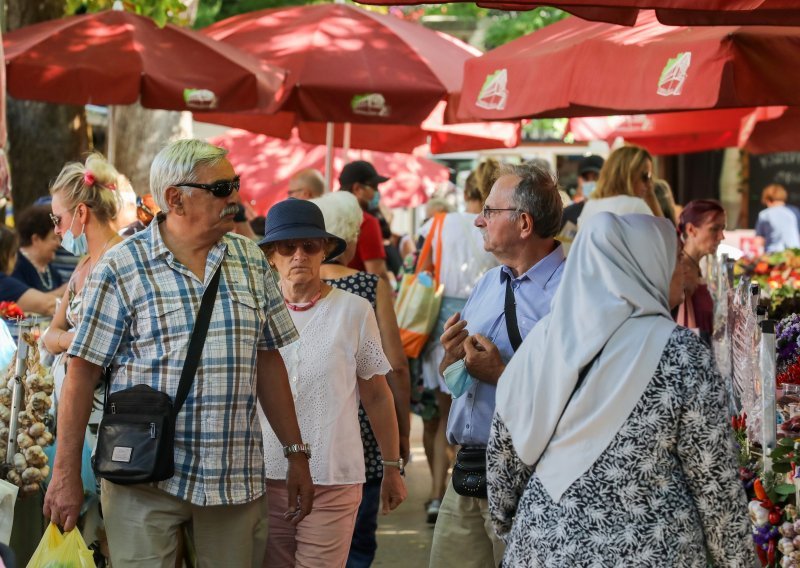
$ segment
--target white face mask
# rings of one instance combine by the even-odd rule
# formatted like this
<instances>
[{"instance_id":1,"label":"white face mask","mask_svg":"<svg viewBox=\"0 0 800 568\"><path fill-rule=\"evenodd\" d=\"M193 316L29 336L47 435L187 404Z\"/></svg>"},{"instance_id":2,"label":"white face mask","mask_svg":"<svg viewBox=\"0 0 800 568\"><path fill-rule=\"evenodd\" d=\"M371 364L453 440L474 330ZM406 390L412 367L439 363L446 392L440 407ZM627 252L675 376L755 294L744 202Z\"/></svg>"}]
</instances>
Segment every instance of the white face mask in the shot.
<instances>
[{"instance_id":1,"label":"white face mask","mask_svg":"<svg viewBox=\"0 0 800 568\"><path fill-rule=\"evenodd\" d=\"M582 183L582 188L584 196L587 197L596 189L597 181L586 181Z\"/></svg>"}]
</instances>

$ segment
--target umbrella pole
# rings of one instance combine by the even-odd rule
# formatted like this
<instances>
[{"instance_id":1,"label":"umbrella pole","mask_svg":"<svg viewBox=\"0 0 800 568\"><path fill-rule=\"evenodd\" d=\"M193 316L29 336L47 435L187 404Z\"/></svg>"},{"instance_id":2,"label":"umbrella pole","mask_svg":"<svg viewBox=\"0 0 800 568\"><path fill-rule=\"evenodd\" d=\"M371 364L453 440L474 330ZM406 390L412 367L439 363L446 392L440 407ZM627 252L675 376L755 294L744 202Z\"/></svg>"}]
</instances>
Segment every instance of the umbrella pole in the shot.
<instances>
[{"instance_id":1,"label":"umbrella pole","mask_svg":"<svg viewBox=\"0 0 800 568\"><path fill-rule=\"evenodd\" d=\"M347 122L344 124L343 137L343 156L344 164L349 163L349 155L351 140L351 123Z\"/></svg>"},{"instance_id":2,"label":"umbrella pole","mask_svg":"<svg viewBox=\"0 0 800 568\"><path fill-rule=\"evenodd\" d=\"M115 160L115 117L115 105L108 105L107 110L107 126L106 135L107 155L107 159L110 164L114 166Z\"/></svg>"},{"instance_id":3,"label":"umbrella pole","mask_svg":"<svg viewBox=\"0 0 800 568\"><path fill-rule=\"evenodd\" d=\"M325 169L325 183L326 191L332 191L332 180L333 158L334 123L330 122L327 122L326 127L326 146Z\"/></svg>"}]
</instances>

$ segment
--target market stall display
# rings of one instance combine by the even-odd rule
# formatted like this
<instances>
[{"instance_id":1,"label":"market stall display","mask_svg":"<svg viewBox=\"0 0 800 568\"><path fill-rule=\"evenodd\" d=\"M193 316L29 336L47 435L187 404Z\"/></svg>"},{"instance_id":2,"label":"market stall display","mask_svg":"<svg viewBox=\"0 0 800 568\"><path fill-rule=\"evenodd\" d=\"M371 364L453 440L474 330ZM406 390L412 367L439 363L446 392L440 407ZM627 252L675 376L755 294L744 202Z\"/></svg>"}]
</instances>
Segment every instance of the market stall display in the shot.
<instances>
[{"instance_id":1,"label":"market stall display","mask_svg":"<svg viewBox=\"0 0 800 568\"><path fill-rule=\"evenodd\" d=\"M43 449L53 443L53 435L50 430L52 421L49 414L54 386L52 374L41 362L36 333L32 325L21 325L17 354L0 384L0 452L0 463L6 463L2 470L6 479L19 487L21 497L39 492L41 483L48 477L50 468Z\"/></svg>"}]
</instances>

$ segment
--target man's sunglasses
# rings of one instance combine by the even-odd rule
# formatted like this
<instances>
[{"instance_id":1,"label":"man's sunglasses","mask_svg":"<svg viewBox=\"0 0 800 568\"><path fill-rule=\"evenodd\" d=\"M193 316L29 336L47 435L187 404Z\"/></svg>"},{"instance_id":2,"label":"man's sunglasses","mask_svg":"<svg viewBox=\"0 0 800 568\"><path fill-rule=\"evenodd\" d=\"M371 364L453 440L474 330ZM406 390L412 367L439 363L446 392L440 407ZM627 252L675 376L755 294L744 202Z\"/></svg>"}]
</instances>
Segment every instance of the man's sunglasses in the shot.
<instances>
[{"instance_id":1,"label":"man's sunglasses","mask_svg":"<svg viewBox=\"0 0 800 568\"><path fill-rule=\"evenodd\" d=\"M309 241L279 241L275 243L277 252L282 256L288 257L293 256L298 247L301 247L305 254L311 256L318 254L322 251L323 245L323 241L319 240L313 240Z\"/></svg>"},{"instance_id":2,"label":"man's sunglasses","mask_svg":"<svg viewBox=\"0 0 800 568\"><path fill-rule=\"evenodd\" d=\"M216 198L222 198L230 196L234 191L238 191L240 187L240 180L239 176L235 176L232 180L223 180L217 181L212 184L184 183L175 184L175 187L187 187L203 189L211 192Z\"/></svg>"}]
</instances>

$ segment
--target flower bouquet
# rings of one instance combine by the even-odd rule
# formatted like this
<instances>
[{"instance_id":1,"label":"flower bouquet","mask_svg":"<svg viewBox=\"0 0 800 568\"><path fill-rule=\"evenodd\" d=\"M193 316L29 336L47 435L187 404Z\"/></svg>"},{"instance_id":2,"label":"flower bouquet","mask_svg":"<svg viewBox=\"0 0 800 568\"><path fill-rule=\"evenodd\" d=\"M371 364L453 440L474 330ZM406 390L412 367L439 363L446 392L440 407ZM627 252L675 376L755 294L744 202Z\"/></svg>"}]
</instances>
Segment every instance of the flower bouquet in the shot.
<instances>
[{"instance_id":1,"label":"flower bouquet","mask_svg":"<svg viewBox=\"0 0 800 568\"><path fill-rule=\"evenodd\" d=\"M5 319L22 319L26 317L23 311L16 303L8 301L2 301L0 304L0 318Z\"/></svg>"},{"instance_id":2,"label":"flower bouquet","mask_svg":"<svg viewBox=\"0 0 800 568\"><path fill-rule=\"evenodd\" d=\"M735 265L734 273L736 277L748 277L770 295L770 301L769 312L772 319L779 319L789 314L800 312L800 249L788 249L782 252L767 254L757 258L749 257L742 257Z\"/></svg>"}]
</instances>

